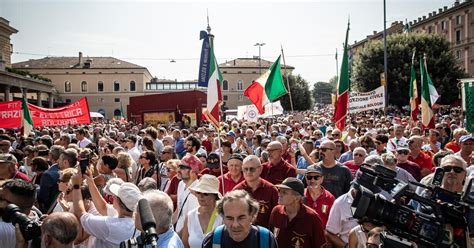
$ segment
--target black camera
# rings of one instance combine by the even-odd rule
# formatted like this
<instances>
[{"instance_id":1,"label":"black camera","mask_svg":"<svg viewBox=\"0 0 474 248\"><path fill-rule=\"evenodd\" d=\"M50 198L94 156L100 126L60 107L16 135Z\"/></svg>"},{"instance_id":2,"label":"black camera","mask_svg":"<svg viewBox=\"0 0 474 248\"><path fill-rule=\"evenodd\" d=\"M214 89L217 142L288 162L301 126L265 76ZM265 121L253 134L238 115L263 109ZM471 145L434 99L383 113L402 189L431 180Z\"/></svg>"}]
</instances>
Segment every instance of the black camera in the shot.
<instances>
[{"instance_id":1,"label":"black camera","mask_svg":"<svg viewBox=\"0 0 474 248\"><path fill-rule=\"evenodd\" d=\"M41 227L42 223L40 221L36 221L29 218L26 214L22 213L20 209L17 205L13 204L8 204L4 210L2 217L3 221L7 223L11 223L14 225L19 224L20 230L25 240L29 241L35 239L40 239L41 235Z\"/></svg>"}]
</instances>

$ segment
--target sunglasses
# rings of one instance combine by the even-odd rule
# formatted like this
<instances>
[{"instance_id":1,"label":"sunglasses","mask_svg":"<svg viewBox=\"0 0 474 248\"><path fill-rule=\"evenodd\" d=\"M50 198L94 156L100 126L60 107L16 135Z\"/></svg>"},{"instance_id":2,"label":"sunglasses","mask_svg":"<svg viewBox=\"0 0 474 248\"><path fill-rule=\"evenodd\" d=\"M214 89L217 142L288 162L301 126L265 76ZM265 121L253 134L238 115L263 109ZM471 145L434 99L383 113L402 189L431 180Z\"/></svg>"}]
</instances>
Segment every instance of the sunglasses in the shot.
<instances>
[{"instance_id":1,"label":"sunglasses","mask_svg":"<svg viewBox=\"0 0 474 248\"><path fill-rule=\"evenodd\" d=\"M182 164L178 166L180 170L181 169L182 170L187 169L191 170L192 168L191 167L187 165Z\"/></svg>"},{"instance_id":2,"label":"sunglasses","mask_svg":"<svg viewBox=\"0 0 474 248\"><path fill-rule=\"evenodd\" d=\"M446 166L442 167L444 171L445 172L449 172L454 171L456 173L460 173L464 171L464 169L460 167L454 166Z\"/></svg>"},{"instance_id":3,"label":"sunglasses","mask_svg":"<svg viewBox=\"0 0 474 248\"><path fill-rule=\"evenodd\" d=\"M242 168L243 172L251 172L252 173L256 171L258 167L248 167L246 168Z\"/></svg>"},{"instance_id":4,"label":"sunglasses","mask_svg":"<svg viewBox=\"0 0 474 248\"><path fill-rule=\"evenodd\" d=\"M149 159L145 156L141 156L138 158L143 159Z\"/></svg>"},{"instance_id":5,"label":"sunglasses","mask_svg":"<svg viewBox=\"0 0 474 248\"><path fill-rule=\"evenodd\" d=\"M308 180L312 180L315 179L313 180L318 180L322 177L320 176L306 176L306 179Z\"/></svg>"},{"instance_id":6,"label":"sunglasses","mask_svg":"<svg viewBox=\"0 0 474 248\"><path fill-rule=\"evenodd\" d=\"M163 151L162 154L171 154L172 152L167 151Z\"/></svg>"},{"instance_id":7,"label":"sunglasses","mask_svg":"<svg viewBox=\"0 0 474 248\"><path fill-rule=\"evenodd\" d=\"M405 150L400 150L402 151L397 151L398 154L404 155L408 155L409 153L409 151Z\"/></svg>"},{"instance_id":8,"label":"sunglasses","mask_svg":"<svg viewBox=\"0 0 474 248\"><path fill-rule=\"evenodd\" d=\"M361 154L353 154L354 156L363 157L365 155Z\"/></svg>"},{"instance_id":9,"label":"sunglasses","mask_svg":"<svg viewBox=\"0 0 474 248\"><path fill-rule=\"evenodd\" d=\"M174 169L170 168L166 168L166 171L169 172L174 171Z\"/></svg>"},{"instance_id":10,"label":"sunglasses","mask_svg":"<svg viewBox=\"0 0 474 248\"><path fill-rule=\"evenodd\" d=\"M331 148L321 148L319 149L323 152L325 152L329 150L334 150Z\"/></svg>"}]
</instances>

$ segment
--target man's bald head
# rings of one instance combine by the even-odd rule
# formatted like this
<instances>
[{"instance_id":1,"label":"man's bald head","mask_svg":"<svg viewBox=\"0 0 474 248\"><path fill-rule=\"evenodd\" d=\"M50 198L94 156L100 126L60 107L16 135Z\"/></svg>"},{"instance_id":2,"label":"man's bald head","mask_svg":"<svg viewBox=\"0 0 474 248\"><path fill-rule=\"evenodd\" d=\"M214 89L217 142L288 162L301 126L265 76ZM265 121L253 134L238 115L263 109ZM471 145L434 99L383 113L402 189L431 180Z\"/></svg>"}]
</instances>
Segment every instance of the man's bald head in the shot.
<instances>
[{"instance_id":1,"label":"man's bald head","mask_svg":"<svg viewBox=\"0 0 474 248\"><path fill-rule=\"evenodd\" d=\"M333 141L329 140L325 140L327 141L323 141L320 146L321 148L325 148L336 149L336 145Z\"/></svg>"}]
</instances>

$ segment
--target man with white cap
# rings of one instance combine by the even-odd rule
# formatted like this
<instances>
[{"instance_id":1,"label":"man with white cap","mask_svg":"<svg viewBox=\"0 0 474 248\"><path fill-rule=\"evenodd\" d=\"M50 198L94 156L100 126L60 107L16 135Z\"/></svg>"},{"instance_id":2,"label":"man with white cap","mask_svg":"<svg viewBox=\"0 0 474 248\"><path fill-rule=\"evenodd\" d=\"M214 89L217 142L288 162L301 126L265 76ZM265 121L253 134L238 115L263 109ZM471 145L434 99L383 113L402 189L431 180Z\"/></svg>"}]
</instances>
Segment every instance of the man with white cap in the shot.
<instances>
[{"instance_id":1,"label":"man with white cap","mask_svg":"<svg viewBox=\"0 0 474 248\"><path fill-rule=\"evenodd\" d=\"M184 223L184 225L181 237L183 242L186 247L195 248L200 248L203 240L205 236L218 226L222 225L222 217L217 214L216 202L223 197L219 191L219 185L220 181L213 175L205 174L200 178L198 183L192 187L190 189L197 198L200 206L187 213Z\"/></svg>"},{"instance_id":2,"label":"man with white cap","mask_svg":"<svg viewBox=\"0 0 474 248\"><path fill-rule=\"evenodd\" d=\"M72 192L74 213L80 222L85 231L96 238L94 247L118 247L121 242L139 234L135 229L135 224L133 218L133 212L138 202L141 197L141 193L138 187L132 183L124 183L120 185L116 184L112 184L109 189L113 196L113 206L119 215L115 217L105 216L96 216L86 212L80 189L83 179L82 174L79 173L72 178L73 190Z\"/></svg>"},{"instance_id":3,"label":"man with white cap","mask_svg":"<svg viewBox=\"0 0 474 248\"><path fill-rule=\"evenodd\" d=\"M470 135L463 135L465 136L461 136L459 140L460 146L460 151L454 154L461 157L462 157L465 162L469 165L470 165L470 157L472 153L474 150L474 136Z\"/></svg>"}]
</instances>

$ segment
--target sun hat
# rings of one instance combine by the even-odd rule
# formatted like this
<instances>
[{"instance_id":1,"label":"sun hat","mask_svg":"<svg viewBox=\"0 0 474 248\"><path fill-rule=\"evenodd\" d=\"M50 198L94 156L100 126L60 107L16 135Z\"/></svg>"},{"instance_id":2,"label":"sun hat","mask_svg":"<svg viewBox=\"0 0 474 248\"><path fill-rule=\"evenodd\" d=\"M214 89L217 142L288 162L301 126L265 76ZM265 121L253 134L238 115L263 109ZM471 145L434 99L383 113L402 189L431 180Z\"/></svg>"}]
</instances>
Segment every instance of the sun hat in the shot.
<instances>
[{"instance_id":1,"label":"sun hat","mask_svg":"<svg viewBox=\"0 0 474 248\"><path fill-rule=\"evenodd\" d=\"M222 195L219 191L219 180L214 176L209 174L206 174L202 175L198 182L195 186L188 188L192 191L203 193L216 194L220 200L221 197L222 199Z\"/></svg>"}]
</instances>

